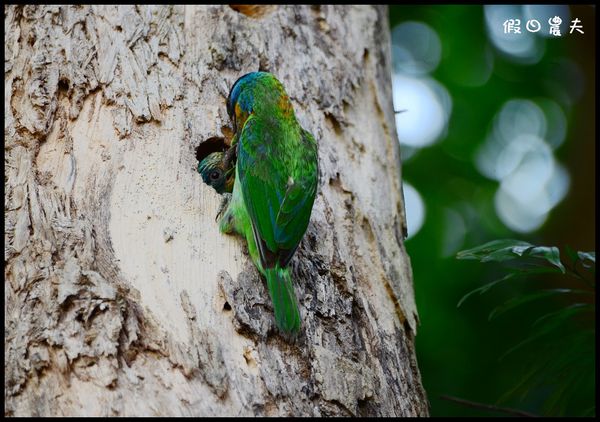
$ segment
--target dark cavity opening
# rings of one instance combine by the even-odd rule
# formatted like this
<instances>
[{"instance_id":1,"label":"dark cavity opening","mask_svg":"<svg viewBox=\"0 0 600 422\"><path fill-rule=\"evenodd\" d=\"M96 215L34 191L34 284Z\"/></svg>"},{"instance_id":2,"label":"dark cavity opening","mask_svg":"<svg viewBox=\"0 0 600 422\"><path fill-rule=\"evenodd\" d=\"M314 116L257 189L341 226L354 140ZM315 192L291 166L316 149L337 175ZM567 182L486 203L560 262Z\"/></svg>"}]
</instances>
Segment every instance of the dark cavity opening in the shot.
<instances>
[{"instance_id":1,"label":"dark cavity opening","mask_svg":"<svg viewBox=\"0 0 600 422\"><path fill-rule=\"evenodd\" d=\"M64 93L68 92L69 88L69 84L68 80L64 79L60 79L58 83L58 87L57 87L59 92L64 92Z\"/></svg>"},{"instance_id":2,"label":"dark cavity opening","mask_svg":"<svg viewBox=\"0 0 600 422\"><path fill-rule=\"evenodd\" d=\"M212 153L217 152L223 152L227 150L227 146L225 142L225 138L221 137L211 137L200 143L200 145L196 149L196 159L200 162L207 156Z\"/></svg>"}]
</instances>

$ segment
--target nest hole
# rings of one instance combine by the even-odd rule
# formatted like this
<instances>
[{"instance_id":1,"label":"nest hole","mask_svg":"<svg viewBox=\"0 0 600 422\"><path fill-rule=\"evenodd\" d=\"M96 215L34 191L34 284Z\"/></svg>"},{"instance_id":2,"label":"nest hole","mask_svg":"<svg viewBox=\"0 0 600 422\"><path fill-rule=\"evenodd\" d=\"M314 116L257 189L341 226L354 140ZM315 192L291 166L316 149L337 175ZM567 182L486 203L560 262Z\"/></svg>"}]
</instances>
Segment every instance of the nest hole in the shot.
<instances>
[{"instance_id":1,"label":"nest hole","mask_svg":"<svg viewBox=\"0 0 600 422\"><path fill-rule=\"evenodd\" d=\"M61 78L58 83L58 84L57 88L59 92L61 92L65 93L69 91L69 82L67 79Z\"/></svg>"},{"instance_id":2,"label":"nest hole","mask_svg":"<svg viewBox=\"0 0 600 422\"><path fill-rule=\"evenodd\" d=\"M222 152L226 151L228 147L223 137L211 137L200 143L200 144L196 149L196 159L200 162L207 156L212 153L217 152Z\"/></svg>"}]
</instances>

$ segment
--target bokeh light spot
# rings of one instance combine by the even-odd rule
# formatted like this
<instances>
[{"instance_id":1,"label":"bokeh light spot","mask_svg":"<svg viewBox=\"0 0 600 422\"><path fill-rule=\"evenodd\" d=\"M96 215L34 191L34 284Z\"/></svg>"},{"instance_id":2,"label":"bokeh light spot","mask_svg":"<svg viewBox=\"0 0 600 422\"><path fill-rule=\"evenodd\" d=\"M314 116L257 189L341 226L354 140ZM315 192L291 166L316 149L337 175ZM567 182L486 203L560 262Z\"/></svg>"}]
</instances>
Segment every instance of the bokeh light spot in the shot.
<instances>
[{"instance_id":1,"label":"bokeh light spot","mask_svg":"<svg viewBox=\"0 0 600 422\"><path fill-rule=\"evenodd\" d=\"M436 32L429 26L421 22L407 21L395 26L392 31L393 67L395 72L413 75L422 75L433 71L438 65L440 61L442 49L440 39Z\"/></svg>"},{"instance_id":2,"label":"bokeh light spot","mask_svg":"<svg viewBox=\"0 0 600 422\"><path fill-rule=\"evenodd\" d=\"M539 106L530 100L517 99L513 99L508 101L503 105L494 125L494 130L498 140L506 144L511 143L517 136L526 134L540 137L544 137L547 129L547 124L544 112Z\"/></svg>"},{"instance_id":3,"label":"bokeh light spot","mask_svg":"<svg viewBox=\"0 0 600 422\"><path fill-rule=\"evenodd\" d=\"M546 221L549 211L565 197L569 189L570 179L568 172L564 167L553 161L550 174L546 181L542 183L537 179L539 163L526 161L515 174L503 181L495 196L495 206L500 219L511 229L518 232L525 233L536 230Z\"/></svg>"},{"instance_id":4,"label":"bokeh light spot","mask_svg":"<svg viewBox=\"0 0 600 422\"><path fill-rule=\"evenodd\" d=\"M415 188L407 182L403 181L404 202L406 211L407 229L408 232L407 239L415 235L421 228L424 222L425 216L425 205L421 197L421 196Z\"/></svg>"},{"instance_id":5,"label":"bokeh light spot","mask_svg":"<svg viewBox=\"0 0 600 422\"><path fill-rule=\"evenodd\" d=\"M511 193L512 197L518 200L522 203L526 203L532 198L539 194L550 179L554 170L554 158L550 149L544 141L537 137L529 135L522 135L514 140L509 146L502 151L498 161L498 167L507 175L502 179L501 188ZM505 171L504 168L509 168L509 171ZM536 204L535 208L540 208Z\"/></svg>"},{"instance_id":6,"label":"bokeh light spot","mask_svg":"<svg viewBox=\"0 0 600 422\"><path fill-rule=\"evenodd\" d=\"M514 231L521 233L525 233L533 231L539 228L546 221L546 214L542 214L538 213L527 204L523 204L513 198L510 193L503 189L498 189L495 196L495 208L498 215L505 225Z\"/></svg>"},{"instance_id":7,"label":"bokeh light spot","mask_svg":"<svg viewBox=\"0 0 600 422\"><path fill-rule=\"evenodd\" d=\"M532 141L538 147L548 149L543 139L547 132L548 125L544 111L535 103L529 100L511 99L502 106L500 111L494 118L492 131L478 153L476 163L481 173L494 180L501 180L513 171L519 163L523 154L531 147Z\"/></svg>"},{"instance_id":8,"label":"bokeh light spot","mask_svg":"<svg viewBox=\"0 0 600 422\"><path fill-rule=\"evenodd\" d=\"M542 98L535 103L529 100L511 99L504 104L494 118L491 131L476 157L476 164L481 173L492 179L501 181L495 196L495 206L498 216L508 227L517 232L525 233L538 229L546 220L548 212L563 199L569 188L569 173L557 163L552 150L562 142L566 133L566 119L560 107L551 100Z\"/></svg>"},{"instance_id":9,"label":"bokeh light spot","mask_svg":"<svg viewBox=\"0 0 600 422\"><path fill-rule=\"evenodd\" d=\"M542 58L544 51L544 39L537 37L532 33L526 30L526 20L521 6L517 5L486 5L484 8L485 19L487 23L488 35L493 44L498 50L506 55L510 60L525 64L533 64L538 62ZM520 19L520 34L512 33L504 33L504 22L510 19Z\"/></svg>"},{"instance_id":10,"label":"bokeh light spot","mask_svg":"<svg viewBox=\"0 0 600 422\"><path fill-rule=\"evenodd\" d=\"M446 127L452 107L450 96L446 89L434 80L428 78L422 79L407 76L393 75L393 100L395 110L406 110L396 115L396 125L397 133L400 143L414 147L422 147L430 145L440 138Z\"/></svg>"}]
</instances>

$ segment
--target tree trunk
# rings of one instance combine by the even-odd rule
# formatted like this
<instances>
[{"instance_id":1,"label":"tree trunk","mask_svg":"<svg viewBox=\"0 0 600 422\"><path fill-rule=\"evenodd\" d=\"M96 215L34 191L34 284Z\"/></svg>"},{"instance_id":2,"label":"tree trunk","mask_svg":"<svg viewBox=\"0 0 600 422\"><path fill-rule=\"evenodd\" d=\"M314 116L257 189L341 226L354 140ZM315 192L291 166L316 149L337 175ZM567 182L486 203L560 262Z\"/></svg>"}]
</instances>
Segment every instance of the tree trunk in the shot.
<instances>
[{"instance_id":1,"label":"tree trunk","mask_svg":"<svg viewBox=\"0 0 600 422\"><path fill-rule=\"evenodd\" d=\"M410 265L402 242L405 229L399 156L391 97L389 32L385 7L275 6L260 7L198 6L12 6L5 6L5 415L428 415L427 402L416 363L414 345L417 320ZM239 76L258 69L273 72L287 89L302 126L311 131L319 143L320 182L310 224L291 266L302 318L302 333L293 343L277 334L266 285L253 266L241 238L220 234L215 218L221 197L202 182L197 170L196 148L206 139L232 132L224 103L230 87Z\"/></svg>"}]
</instances>

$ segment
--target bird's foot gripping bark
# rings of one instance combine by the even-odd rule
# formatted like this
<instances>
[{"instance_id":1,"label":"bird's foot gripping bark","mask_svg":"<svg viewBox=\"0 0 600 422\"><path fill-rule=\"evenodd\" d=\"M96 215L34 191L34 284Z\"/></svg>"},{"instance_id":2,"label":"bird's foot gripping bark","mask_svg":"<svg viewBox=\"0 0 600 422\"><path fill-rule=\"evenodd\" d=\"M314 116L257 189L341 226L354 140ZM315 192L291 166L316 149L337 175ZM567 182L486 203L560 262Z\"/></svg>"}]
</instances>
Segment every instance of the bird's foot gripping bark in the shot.
<instances>
[{"instance_id":1,"label":"bird's foot gripping bark","mask_svg":"<svg viewBox=\"0 0 600 422\"><path fill-rule=\"evenodd\" d=\"M215 218L215 221L218 221L220 217L227 208L231 200L232 194L230 193L223 193L222 195L222 199L220 203L218 211Z\"/></svg>"},{"instance_id":2,"label":"bird's foot gripping bark","mask_svg":"<svg viewBox=\"0 0 600 422\"><path fill-rule=\"evenodd\" d=\"M224 193L217 215L217 220L222 213L223 215L219 222L219 228L222 233L229 234L234 231L234 218L232 210L229 206L231 201L232 194Z\"/></svg>"}]
</instances>

